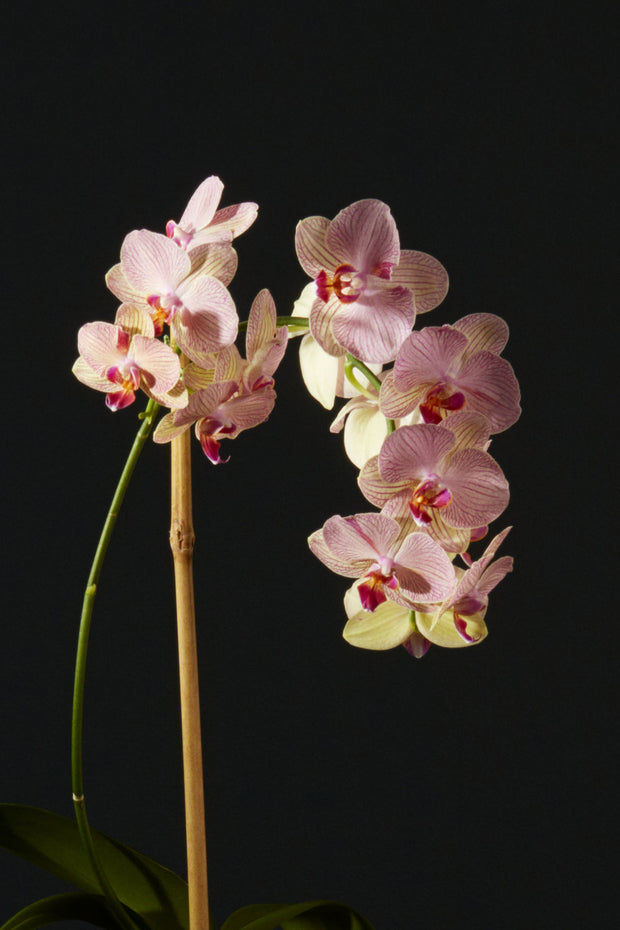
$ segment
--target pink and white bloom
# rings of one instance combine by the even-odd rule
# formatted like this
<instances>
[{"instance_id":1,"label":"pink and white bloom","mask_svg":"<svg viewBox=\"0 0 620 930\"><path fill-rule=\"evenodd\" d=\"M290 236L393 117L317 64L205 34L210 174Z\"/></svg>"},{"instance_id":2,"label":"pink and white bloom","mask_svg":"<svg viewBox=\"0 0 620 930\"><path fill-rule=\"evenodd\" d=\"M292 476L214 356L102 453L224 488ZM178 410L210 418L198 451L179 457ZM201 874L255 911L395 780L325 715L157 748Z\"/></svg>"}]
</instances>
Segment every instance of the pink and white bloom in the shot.
<instances>
[{"instance_id":1,"label":"pink and white bloom","mask_svg":"<svg viewBox=\"0 0 620 930\"><path fill-rule=\"evenodd\" d=\"M463 409L481 413L489 419L494 433L505 430L517 420L520 414L520 391L512 366L498 355L507 340L507 326L502 319L491 314L473 314L451 326L429 327L408 336L399 350L392 373L386 377L381 393L381 408L387 417L402 417L418 409L426 423L438 423L454 411Z\"/></svg>"},{"instance_id":2,"label":"pink and white bloom","mask_svg":"<svg viewBox=\"0 0 620 930\"><path fill-rule=\"evenodd\" d=\"M107 278L108 285L122 300L147 305L154 323L156 335L162 332L164 323L170 325L173 337L180 348L191 359L198 354L217 351L233 343L237 335L238 318L233 300L223 283L216 277L202 273L193 275L191 257L165 236L144 229L134 231L125 238L121 251L121 264L111 270Z\"/></svg>"},{"instance_id":3,"label":"pink and white bloom","mask_svg":"<svg viewBox=\"0 0 620 930\"><path fill-rule=\"evenodd\" d=\"M284 355L287 343L287 327L277 327L276 309L270 292L265 289L257 295L250 311L246 336L247 359L242 359L235 346L230 346L211 356L200 356L200 365L190 364L184 371L184 383L193 392L185 409L168 415L161 420L155 431L154 440L160 443L168 442L195 423L195 432L205 454L215 465L227 461L220 456L221 439L234 439L243 431L264 422L272 411L276 398L273 375Z\"/></svg>"},{"instance_id":4,"label":"pink and white bloom","mask_svg":"<svg viewBox=\"0 0 620 930\"><path fill-rule=\"evenodd\" d=\"M450 560L438 544L423 533L413 533L403 538L398 522L382 514L364 513L348 517L334 516L327 520L322 529L312 534L308 540L311 551L329 568L338 574L359 579L358 592L364 609L372 611L388 599L411 609L416 605L434 603L440 590L444 592L440 599L448 595L454 585L454 571Z\"/></svg>"},{"instance_id":5,"label":"pink and white bloom","mask_svg":"<svg viewBox=\"0 0 620 930\"><path fill-rule=\"evenodd\" d=\"M508 483L496 461L482 448L488 435L484 430L485 418L459 414L459 430L453 431L444 424L419 424L401 427L387 437L378 456L367 463L359 476L359 485L366 498L391 516L402 518L410 513L417 525L431 532L443 545L450 536L450 528L470 530L485 526L503 512L509 500Z\"/></svg>"},{"instance_id":6,"label":"pink and white bloom","mask_svg":"<svg viewBox=\"0 0 620 930\"><path fill-rule=\"evenodd\" d=\"M462 557L469 566L466 570L456 568L457 584L451 594L433 613L421 615L418 626L421 632L432 642L447 635L446 631L451 625L465 645L475 644L487 635L487 631L484 618L488 607L489 594L513 568L513 557L505 556L493 561L500 546L510 531L510 526L494 537L481 557L474 563L466 553Z\"/></svg>"},{"instance_id":7,"label":"pink and white bloom","mask_svg":"<svg viewBox=\"0 0 620 930\"><path fill-rule=\"evenodd\" d=\"M416 316L416 286L420 293L420 302L426 310L440 302L447 290L447 275L438 261L422 253L401 252L397 228L387 204L371 199L356 202L339 213L333 221L321 216L310 217L297 224L296 247L298 258L304 270L316 283L316 292L309 318L311 334L329 355L340 356L349 352L365 362L385 363L394 359L401 344L411 330Z\"/></svg>"},{"instance_id":8,"label":"pink and white bloom","mask_svg":"<svg viewBox=\"0 0 620 930\"><path fill-rule=\"evenodd\" d=\"M155 339L140 334L131 336L119 326L103 322L94 322L82 326L78 334L78 347L80 356L73 367L73 373L83 383L106 394L106 404L113 411L129 406L135 399L135 392L140 388L159 403L170 407L181 408L187 404L188 398L186 389L179 383L181 372L179 358L170 347Z\"/></svg>"},{"instance_id":9,"label":"pink and white bloom","mask_svg":"<svg viewBox=\"0 0 620 930\"><path fill-rule=\"evenodd\" d=\"M345 594L344 604L348 619L343 631L343 638L350 644L356 647L376 651L385 651L402 645L413 657L422 658L433 644L446 648L462 648L481 642L488 632L483 620L471 619L470 630L476 637L467 640L460 636L448 612L439 618L433 628L429 630L429 614L412 611L389 600L380 604L373 613L363 610L356 583Z\"/></svg>"},{"instance_id":10,"label":"pink and white bloom","mask_svg":"<svg viewBox=\"0 0 620 930\"><path fill-rule=\"evenodd\" d=\"M217 243L228 242L248 229L257 217L258 205L252 202L246 202L217 210L224 187L222 182L217 176L210 176L201 183L190 199L178 223L170 219L166 226L166 235L176 243L182 250L193 251L196 247L209 243Z\"/></svg>"}]
</instances>

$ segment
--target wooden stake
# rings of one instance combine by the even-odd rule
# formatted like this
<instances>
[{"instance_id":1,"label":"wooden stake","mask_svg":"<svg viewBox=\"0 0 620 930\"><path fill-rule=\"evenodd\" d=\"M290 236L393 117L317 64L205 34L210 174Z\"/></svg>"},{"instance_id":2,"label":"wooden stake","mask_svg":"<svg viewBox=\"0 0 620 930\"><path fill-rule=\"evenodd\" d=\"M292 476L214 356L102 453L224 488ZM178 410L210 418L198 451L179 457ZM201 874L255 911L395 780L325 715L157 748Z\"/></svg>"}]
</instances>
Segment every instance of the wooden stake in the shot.
<instances>
[{"instance_id":1,"label":"wooden stake","mask_svg":"<svg viewBox=\"0 0 620 930\"><path fill-rule=\"evenodd\" d=\"M190 930L209 930L209 917L202 752L193 576L193 552L195 539L192 518L191 471L191 430L187 430L172 441L171 478L172 482L170 542L174 563L178 637L183 756Z\"/></svg>"}]
</instances>

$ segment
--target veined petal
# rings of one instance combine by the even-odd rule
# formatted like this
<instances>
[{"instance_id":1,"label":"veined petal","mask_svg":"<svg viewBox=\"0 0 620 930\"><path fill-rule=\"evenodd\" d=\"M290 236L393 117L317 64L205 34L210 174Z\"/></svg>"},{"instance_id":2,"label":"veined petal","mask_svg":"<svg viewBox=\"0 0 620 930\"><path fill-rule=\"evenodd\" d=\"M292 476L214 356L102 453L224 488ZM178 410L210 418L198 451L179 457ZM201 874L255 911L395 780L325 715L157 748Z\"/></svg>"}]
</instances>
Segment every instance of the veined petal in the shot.
<instances>
[{"instance_id":1,"label":"veined petal","mask_svg":"<svg viewBox=\"0 0 620 930\"><path fill-rule=\"evenodd\" d=\"M415 309L411 292L403 287L386 286L380 279L375 279L376 283L367 287L356 301L348 304L340 304L340 311L333 317L332 328L333 336L337 343L343 346L355 356L365 362L387 363L395 358L403 341L411 331L415 318Z\"/></svg>"},{"instance_id":2,"label":"veined petal","mask_svg":"<svg viewBox=\"0 0 620 930\"><path fill-rule=\"evenodd\" d=\"M465 316L453 324L454 328L465 334L468 340L467 357L478 352L487 351L497 355L501 354L508 340L509 330L505 321L497 315L485 313L476 313Z\"/></svg>"},{"instance_id":3,"label":"veined petal","mask_svg":"<svg viewBox=\"0 0 620 930\"><path fill-rule=\"evenodd\" d=\"M390 484L425 477L432 474L440 474L442 470L440 466L444 458L454 446L454 438L448 429L431 424L417 424L412 426L402 426L387 437L379 455L379 468L382 478Z\"/></svg>"},{"instance_id":4,"label":"veined petal","mask_svg":"<svg viewBox=\"0 0 620 930\"><path fill-rule=\"evenodd\" d=\"M368 199L355 202L341 211L330 224L326 236L326 243L328 250L339 258L338 264L349 263L358 271L369 274L383 274L386 265L391 266L397 265L400 257L400 247L397 227L387 205L378 200Z\"/></svg>"},{"instance_id":5,"label":"veined petal","mask_svg":"<svg viewBox=\"0 0 620 930\"><path fill-rule=\"evenodd\" d=\"M121 249L121 262L127 281L143 295L158 294L167 294L173 291L177 286L190 272L191 264L187 254L166 236L143 229L133 231L126 236Z\"/></svg>"},{"instance_id":6,"label":"veined petal","mask_svg":"<svg viewBox=\"0 0 620 930\"><path fill-rule=\"evenodd\" d=\"M243 202L227 207L223 208L217 211L210 225L210 228L219 232L224 231L230 232L233 238L235 238L247 230L256 221L258 210L258 204L251 202Z\"/></svg>"},{"instance_id":7,"label":"veined petal","mask_svg":"<svg viewBox=\"0 0 620 930\"><path fill-rule=\"evenodd\" d=\"M172 327L177 343L192 360L194 351L211 353L232 344L236 338L238 327L238 318L233 300L226 288L216 277L200 276L180 285L178 292L184 306L175 316L172 322Z\"/></svg>"},{"instance_id":8,"label":"veined petal","mask_svg":"<svg viewBox=\"0 0 620 930\"><path fill-rule=\"evenodd\" d=\"M411 478L407 475L402 480L388 483L381 475L379 471L379 456L374 456L365 463L358 478L358 484L364 496L375 506L382 507L396 495L408 494L411 484ZM405 512L406 510L406 499L405 501Z\"/></svg>"},{"instance_id":9,"label":"veined petal","mask_svg":"<svg viewBox=\"0 0 620 930\"><path fill-rule=\"evenodd\" d=\"M204 360L204 364L189 363L185 368L183 372L184 383L193 391L198 391L212 384L215 379L215 374L216 354L209 355L205 354Z\"/></svg>"},{"instance_id":10,"label":"veined petal","mask_svg":"<svg viewBox=\"0 0 620 930\"><path fill-rule=\"evenodd\" d=\"M115 318L115 325L119 326L127 333L132 336L139 334L148 337L154 337L155 333L154 327L152 319L147 310L142 307L133 305L128 303L123 303L118 309Z\"/></svg>"},{"instance_id":11,"label":"veined petal","mask_svg":"<svg viewBox=\"0 0 620 930\"><path fill-rule=\"evenodd\" d=\"M395 387L394 378L394 369L387 372L382 382L380 394L380 404L383 415L390 418L401 418L408 415L416 409L425 395L426 384L421 385L409 391L402 392Z\"/></svg>"},{"instance_id":12,"label":"veined petal","mask_svg":"<svg viewBox=\"0 0 620 930\"><path fill-rule=\"evenodd\" d=\"M467 338L457 330L446 325L441 327L427 327L408 336L401 345L394 367L394 385L400 392L427 390L439 382L451 382L453 377L460 367L459 362L467 347Z\"/></svg>"},{"instance_id":13,"label":"veined petal","mask_svg":"<svg viewBox=\"0 0 620 930\"><path fill-rule=\"evenodd\" d=\"M507 360L493 353L486 351L469 356L458 376L457 384L466 394L468 408L483 414L489 419L494 433L503 431L516 422L520 415L520 389L512 367Z\"/></svg>"},{"instance_id":14,"label":"veined petal","mask_svg":"<svg viewBox=\"0 0 620 930\"><path fill-rule=\"evenodd\" d=\"M491 429L491 423L486 416L481 413L464 410L452 413L437 426L447 430L454 436L454 444L451 454L461 449L468 448L478 448L483 451L487 451Z\"/></svg>"},{"instance_id":15,"label":"veined petal","mask_svg":"<svg viewBox=\"0 0 620 930\"><path fill-rule=\"evenodd\" d=\"M254 427L268 418L274 407L276 396L273 386L268 385L247 394L241 394L221 404L219 409L231 420L235 427L235 435L243 430Z\"/></svg>"},{"instance_id":16,"label":"veined petal","mask_svg":"<svg viewBox=\"0 0 620 930\"><path fill-rule=\"evenodd\" d=\"M408 288L414 293L416 313L424 313L433 309L441 303L445 297L448 290L449 281L447 271L440 262L432 256L422 252L409 250L401 250L398 266L392 270L391 281L395 284L402 285Z\"/></svg>"},{"instance_id":17,"label":"veined petal","mask_svg":"<svg viewBox=\"0 0 620 930\"><path fill-rule=\"evenodd\" d=\"M339 259L327 245L326 238L330 222L327 218L319 216L312 216L300 221L297 225L295 235L295 246L298 259L303 269L312 279L316 279L321 270L334 271L340 263Z\"/></svg>"},{"instance_id":18,"label":"veined petal","mask_svg":"<svg viewBox=\"0 0 620 930\"><path fill-rule=\"evenodd\" d=\"M274 301L269 289L263 289L256 296L251 307L248 319L246 335L246 355L249 362L255 355L263 345L274 339L277 327L277 315Z\"/></svg>"},{"instance_id":19,"label":"veined petal","mask_svg":"<svg viewBox=\"0 0 620 930\"><path fill-rule=\"evenodd\" d=\"M210 176L201 183L192 195L178 224L183 229L189 229L198 230L209 225L215 214L223 192L224 184L217 176Z\"/></svg>"},{"instance_id":20,"label":"veined petal","mask_svg":"<svg viewBox=\"0 0 620 930\"><path fill-rule=\"evenodd\" d=\"M83 325L78 332L78 347L79 353L96 374L103 376L108 369L114 366L122 365L126 361L129 338L120 327L104 322L94 322ZM124 344L124 348L119 347L119 343Z\"/></svg>"},{"instance_id":21,"label":"veined petal","mask_svg":"<svg viewBox=\"0 0 620 930\"><path fill-rule=\"evenodd\" d=\"M508 483L500 467L489 454L477 449L468 448L457 452L451 457L442 475L443 482L450 490L452 497L450 504L444 509L443 516L447 524L454 527L473 528L489 523L501 514L508 504L509 496Z\"/></svg>"},{"instance_id":22,"label":"veined petal","mask_svg":"<svg viewBox=\"0 0 620 930\"><path fill-rule=\"evenodd\" d=\"M322 349L330 355L339 357L346 354L347 349L338 343L332 332L333 320L341 309L342 305L336 295L332 294L325 303L321 298L316 298L312 306L309 319L311 334Z\"/></svg>"},{"instance_id":23,"label":"veined petal","mask_svg":"<svg viewBox=\"0 0 620 930\"><path fill-rule=\"evenodd\" d=\"M144 298L144 294L130 284L126 276L125 271L121 263L118 263L109 270L105 277L106 285L111 292L124 304L130 304L140 306L148 306Z\"/></svg>"},{"instance_id":24,"label":"veined petal","mask_svg":"<svg viewBox=\"0 0 620 930\"><path fill-rule=\"evenodd\" d=\"M189 249L187 253L191 262L191 274L202 274L214 276L226 286L231 282L236 272L238 264L238 256L236 251L228 244L210 242L205 244L199 244Z\"/></svg>"},{"instance_id":25,"label":"veined petal","mask_svg":"<svg viewBox=\"0 0 620 930\"><path fill-rule=\"evenodd\" d=\"M153 441L160 444L169 442L181 434L190 427L192 421L176 424L174 420L175 413L171 412L162 418L157 425L153 435Z\"/></svg>"},{"instance_id":26,"label":"veined petal","mask_svg":"<svg viewBox=\"0 0 620 930\"><path fill-rule=\"evenodd\" d=\"M367 557L352 561L348 558L333 553L325 541L323 529L313 532L308 539L309 548L318 559L332 571L345 577L357 578L369 569L375 560L374 553Z\"/></svg>"},{"instance_id":27,"label":"veined petal","mask_svg":"<svg viewBox=\"0 0 620 930\"><path fill-rule=\"evenodd\" d=\"M327 520L323 528L324 538L331 552L341 558L348 560L374 559L387 555L399 532L398 524L393 520L378 513L363 513L347 517L335 516Z\"/></svg>"},{"instance_id":28,"label":"veined petal","mask_svg":"<svg viewBox=\"0 0 620 930\"><path fill-rule=\"evenodd\" d=\"M142 371L143 377L151 391L158 394L165 393L174 387L179 380L181 372L179 356L167 345L156 339L137 335L132 338L130 353Z\"/></svg>"},{"instance_id":29,"label":"veined petal","mask_svg":"<svg viewBox=\"0 0 620 930\"><path fill-rule=\"evenodd\" d=\"M396 556L395 574L399 582L401 593L412 601L427 603L440 602L452 591L456 584L454 569L452 563L442 548L424 533L412 533L405 539Z\"/></svg>"},{"instance_id":30,"label":"veined petal","mask_svg":"<svg viewBox=\"0 0 620 930\"><path fill-rule=\"evenodd\" d=\"M118 386L102 375L96 374L83 357L77 359L72 368L72 372L79 381L89 387L102 392L109 393L117 390Z\"/></svg>"}]
</instances>

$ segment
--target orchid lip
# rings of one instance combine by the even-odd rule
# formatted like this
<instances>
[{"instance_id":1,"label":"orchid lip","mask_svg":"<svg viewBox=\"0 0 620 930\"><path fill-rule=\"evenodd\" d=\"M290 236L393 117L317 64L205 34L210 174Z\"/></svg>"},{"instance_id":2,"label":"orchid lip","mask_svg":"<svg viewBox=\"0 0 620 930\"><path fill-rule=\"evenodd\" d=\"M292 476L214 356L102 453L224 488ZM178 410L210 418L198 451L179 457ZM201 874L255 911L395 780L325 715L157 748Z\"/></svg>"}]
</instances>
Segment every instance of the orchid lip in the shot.
<instances>
[{"instance_id":1,"label":"orchid lip","mask_svg":"<svg viewBox=\"0 0 620 930\"><path fill-rule=\"evenodd\" d=\"M431 475L417 486L409 503L409 509L416 523L423 526L428 524L433 520L428 508L441 509L449 505L452 499L452 495L449 489L442 486L436 475Z\"/></svg>"},{"instance_id":2,"label":"orchid lip","mask_svg":"<svg viewBox=\"0 0 620 930\"><path fill-rule=\"evenodd\" d=\"M428 392L423 403L420 404L420 412L425 423L439 424L447 413L460 410L465 406L466 398L462 392L453 390L451 386L440 382L432 387Z\"/></svg>"},{"instance_id":3,"label":"orchid lip","mask_svg":"<svg viewBox=\"0 0 620 930\"><path fill-rule=\"evenodd\" d=\"M316 279L317 294L325 303L333 292L341 303L351 303L356 301L364 289L366 276L358 271L351 264L341 264L336 269L331 280L325 270L321 270Z\"/></svg>"}]
</instances>

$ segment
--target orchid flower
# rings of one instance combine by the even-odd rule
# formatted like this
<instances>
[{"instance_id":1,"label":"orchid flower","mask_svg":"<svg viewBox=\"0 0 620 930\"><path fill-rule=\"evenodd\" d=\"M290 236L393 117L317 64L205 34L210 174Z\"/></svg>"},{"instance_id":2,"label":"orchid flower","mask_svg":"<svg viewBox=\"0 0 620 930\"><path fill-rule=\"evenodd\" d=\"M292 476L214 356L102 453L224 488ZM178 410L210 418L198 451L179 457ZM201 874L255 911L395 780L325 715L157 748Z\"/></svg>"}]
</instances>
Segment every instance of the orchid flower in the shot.
<instances>
[{"instance_id":1,"label":"orchid flower","mask_svg":"<svg viewBox=\"0 0 620 930\"><path fill-rule=\"evenodd\" d=\"M166 235L170 238L181 248L189 252L206 243L215 243L228 242L248 229L257 218L258 204L247 202L217 210L224 187L219 177L211 176L202 182L191 197L179 222L171 220L166 224Z\"/></svg>"},{"instance_id":2,"label":"orchid flower","mask_svg":"<svg viewBox=\"0 0 620 930\"><path fill-rule=\"evenodd\" d=\"M427 605L436 602L439 590L447 596L454 586L454 572L451 562L439 545L424 533L411 533L403 539L398 522L382 514L364 513L348 517L334 516L327 520L322 529L312 534L308 540L311 551L329 568L338 574L361 579L358 589L363 608L372 611L388 599L411 609L418 605Z\"/></svg>"},{"instance_id":3,"label":"orchid flower","mask_svg":"<svg viewBox=\"0 0 620 930\"><path fill-rule=\"evenodd\" d=\"M450 595L440 606L436 612L424 615L419 625L422 632L432 640L435 630L440 622L444 627L448 620L454 627L460 637L468 644L473 644L487 635L484 619L488 605L488 595L513 568L513 558L508 555L493 561L497 551L510 531L510 526L494 537L481 557L473 563L467 554L463 554L463 558L469 566L466 571L456 568L458 583Z\"/></svg>"},{"instance_id":4,"label":"orchid flower","mask_svg":"<svg viewBox=\"0 0 620 930\"><path fill-rule=\"evenodd\" d=\"M481 448L488 436L484 429L485 417L459 414L458 429L452 430L444 424L419 424L401 427L386 438L378 456L368 461L359 476L359 485L366 498L390 516L402 517L410 513L417 525L426 529L442 542L450 527L466 530L475 529L486 525L502 513L507 505L509 496L508 484L499 466L491 456Z\"/></svg>"},{"instance_id":5,"label":"orchid flower","mask_svg":"<svg viewBox=\"0 0 620 930\"><path fill-rule=\"evenodd\" d=\"M73 367L73 372L80 381L90 387L106 393L106 405L114 411L127 407L135 401L135 392L141 387L148 396L171 408L183 408L188 402L187 390L179 383L181 374L179 358L170 347L155 339L140 334L132 336L120 326L102 322L92 322L81 327L78 334L78 347L80 356Z\"/></svg>"},{"instance_id":6,"label":"orchid flower","mask_svg":"<svg viewBox=\"0 0 620 930\"><path fill-rule=\"evenodd\" d=\"M386 378L381 391L381 409L387 417L402 417L418 409L425 422L436 424L454 411L464 409L482 413L489 419L494 433L505 430L517 420L520 414L518 382L509 363L499 355L507 339L507 327L502 319L491 314L480 313L467 316L452 326L428 327L407 337L401 346L392 372Z\"/></svg>"},{"instance_id":7,"label":"orchid flower","mask_svg":"<svg viewBox=\"0 0 620 930\"><path fill-rule=\"evenodd\" d=\"M462 648L480 643L489 634L484 619L488 604L488 594L512 568L512 558L504 557L491 564L494 555L509 531L509 527L493 539L481 558L466 570L455 568L457 583L450 596L432 613L415 612L390 601L380 604L372 614L364 609L357 581L345 594L344 605L348 620L343 631L343 638L352 645L371 650L387 650L402 644L413 656L422 657L432 644L447 648Z\"/></svg>"},{"instance_id":8,"label":"orchid flower","mask_svg":"<svg viewBox=\"0 0 620 930\"><path fill-rule=\"evenodd\" d=\"M106 279L111 290L126 301L142 303L149 307L157 336L162 332L164 323L169 324L176 343L190 359L199 353L215 352L235 341L238 325L238 318L233 300L223 283L213 275L192 274L192 263L189 255L164 236L144 229L134 231L125 238L121 251L121 264L113 268Z\"/></svg>"},{"instance_id":9,"label":"orchid flower","mask_svg":"<svg viewBox=\"0 0 620 930\"><path fill-rule=\"evenodd\" d=\"M394 359L401 344L411 330L416 316L416 296L420 297L420 310L428 310L442 301L447 289L447 275L439 262L423 253L401 252L396 224L387 205L377 200L360 200L341 211L332 222L321 216L309 217L298 224L296 232L296 249L300 264L316 285L316 294L309 316L311 334L329 355L339 356L349 352L363 361L384 363Z\"/></svg>"},{"instance_id":10,"label":"orchid flower","mask_svg":"<svg viewBox=\"0 0 620 930\"><path fill-rule=\"evenodd\" d=\"M272 411L276 398L273 375L285 353L287 341L287 327L278 328L275 305L269 290L263 290L257 295L250 310L246 338L247 359L243 360L235 346L230 346L210 356L201 355L199 364L190 364L184 371L184 382L192 392L187 408L169 414L161 420L154 434L154 441L161 443L170 441L194 424L196 435L205 454L215 465L229 460L220 457L220 443L222 439L234 439L243 431L264 422Z\"/></svg>"}]
</instances>

